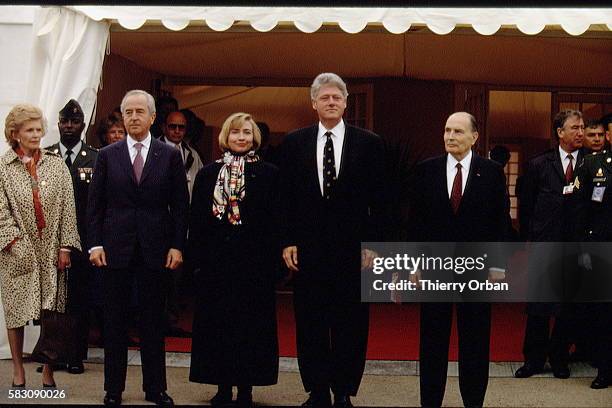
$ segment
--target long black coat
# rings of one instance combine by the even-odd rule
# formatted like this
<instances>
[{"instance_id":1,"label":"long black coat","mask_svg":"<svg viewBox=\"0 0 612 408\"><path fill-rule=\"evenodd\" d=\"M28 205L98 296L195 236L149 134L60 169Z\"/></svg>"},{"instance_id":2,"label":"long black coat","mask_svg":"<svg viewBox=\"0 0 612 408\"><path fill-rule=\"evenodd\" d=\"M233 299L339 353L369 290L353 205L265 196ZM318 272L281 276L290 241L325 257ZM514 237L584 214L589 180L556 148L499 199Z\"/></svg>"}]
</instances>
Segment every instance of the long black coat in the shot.
<instances>
[{"instance_id":1,"label":"long black coat","mask_svg":"<svg viewBox=\"0 0 612 408\"><path fill-rule=\"evenodd\" d=\"M238 226L230 225L225 216L222 222L212 215L212 202L214 187L222 163L213 163L203 168L197 175L194 185L189 233L189 257L200 270L196 278L197 292L197 303L194 318L190 381L200 383L242 385L269 385L277 383L278 369L278 345L276 323L274 284L280 253L276 222L278 202L277 177L278 169L273 165L263 162L245 164L246 189L245 198L239 205L242 225Z\"/></svg>"}]
</instances>

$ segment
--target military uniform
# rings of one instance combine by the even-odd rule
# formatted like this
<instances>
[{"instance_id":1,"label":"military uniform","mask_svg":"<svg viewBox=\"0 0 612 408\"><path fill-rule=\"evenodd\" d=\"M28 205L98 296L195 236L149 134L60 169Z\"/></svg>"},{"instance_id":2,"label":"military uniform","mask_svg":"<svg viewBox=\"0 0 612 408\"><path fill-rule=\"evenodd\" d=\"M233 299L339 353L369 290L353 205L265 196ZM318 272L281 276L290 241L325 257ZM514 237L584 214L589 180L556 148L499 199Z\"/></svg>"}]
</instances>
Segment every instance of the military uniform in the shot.
<instances>
[{"instance_id":1,"label":"military uniform","mask_svg":"<svg viewBox=\"0 0 612 408\"><path fill-rule=\"evenodd\" d=\"M610 303L612 283L610 257L605 255L608 244L612 239L612 151L604 150L600 152L587 155L584 160L577 169L574 187L580 199L580 204L576 217L578 219L577 240L591 242L585 246L585 252L590 253L589 281L582 285L590 288L588 295L592 296L593 300L603 300L607 303L590 303L586 306L593 319L592 326L593 333L588 333L595 341L594 359L599 369L598 378L593 382L592 388L604 388L596 385L596 381L607 385L612 381L612 303Z\"/></svg>"},{"instance_id":2,"label":"military uniform","mask_svg":"<svg viewBox=\"0 0 612 408\"><path fill-rule=\"evenodd\" d=\"M69 273L68 288L68 311L78 319L78 325L79 329L77 334L79 341L83 361L87 357L89 322L88 318L90 301L90 286L93 279L93 269L89 261L89 255L85 249L87 223L87 201L89 188L98 151L94 148L82 142L79 150L70 168L74 191L78 232L84 248L83 252L72 251L71 262L72 266ZM47 149L61 156L59 143L48 147Z\"/></svg>"}]
</instances>

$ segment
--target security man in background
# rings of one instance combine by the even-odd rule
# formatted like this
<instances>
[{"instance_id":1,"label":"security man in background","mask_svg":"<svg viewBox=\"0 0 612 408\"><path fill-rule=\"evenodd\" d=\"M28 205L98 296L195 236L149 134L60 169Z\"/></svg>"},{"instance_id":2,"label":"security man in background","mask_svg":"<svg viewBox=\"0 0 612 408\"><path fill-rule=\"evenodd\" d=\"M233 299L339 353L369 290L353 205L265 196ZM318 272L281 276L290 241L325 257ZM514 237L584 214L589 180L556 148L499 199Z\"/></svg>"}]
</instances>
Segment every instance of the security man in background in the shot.
<instances>
[{"instance_id":1,"label":"security man in background","mask_svg":"<svg viewBox=\"0 0 612 408\"><path fill-rule=\"evenodd\" d=\"M596 154L587 155L577 170L574 185L578 194L581 199L577 217L579 220L578 235L577 239L588 242L592 242L593 248L604 248L600 243L612 241L612 152L606 149ZM594 343L592 358L598 369L598 373L590 388L597 389L607 388L612 382L612 306L609 289L612 283L609 277L610 267L609 263L605 261L606 257L598 251L594 251L589 258L588 275L591 280L590 284L604 292L599 294L596 289L589 292L595 299L604 303L598 303L592 302L588 304L588 312L592 329L589 334ZM612 138L612 131L607 131L606 136L608 143ZM589 244L585 244L585 248L589 253Z\"/></svg>"}]
</instances>

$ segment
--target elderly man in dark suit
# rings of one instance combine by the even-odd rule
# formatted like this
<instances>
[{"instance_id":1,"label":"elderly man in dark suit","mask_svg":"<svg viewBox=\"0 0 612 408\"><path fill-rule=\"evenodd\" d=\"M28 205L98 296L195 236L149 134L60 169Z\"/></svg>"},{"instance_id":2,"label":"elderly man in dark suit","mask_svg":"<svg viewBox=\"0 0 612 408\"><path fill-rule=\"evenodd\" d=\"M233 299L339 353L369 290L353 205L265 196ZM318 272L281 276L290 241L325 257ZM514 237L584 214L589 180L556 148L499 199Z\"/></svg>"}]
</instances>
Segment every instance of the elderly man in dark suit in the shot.
<instances>
[{"instance_id":1,"label":"elderly man in dark suit","mask_svg":"<svg viewBox=\"0 0 612 408\"><path fill-rule=\"evenodd\" d=\"M102 149L99 154L90 191L88 211L89 226L88 235L91 262L98 267L104 267L105 323L105 406L121 405L121 395L124 389L127 366L127 309L132 281L137 285L143 378L144 399L162 406L173 406L173 401L166 392L165 355L163 333L165 274L181 265L187 225L188 195L185 172L179 151L151 137L149 129L155 119L155 105L152 96L143 91L133 90L126 94L121 104L121 109L128 134L127 138Z\"/></svg>"},{"instance_id":2,"label":"elderly man in dark suit","mask_svg":"<svg viewBox=\"0 0 612 408\"><path fill-rule=\"evenodd\" d=\"M381 221L384 191L383 184L383 147L381 139L371 132L346 124L342 119L348 95L344 81L336 74L324 73L317 76L311 87L312 106L319 118L318 124L288 134L281 148L281 174L284 205L284 243L283 258L288 268L295 273L294 300L296 317L298 361L303 384L310 397L303 405L310 407L331 407L330 388L334 392L334 407L351 407L350 396L356 395L364 370L368 331L368 305L360 302L360 271L371 265L374 254L371 250L361 250L361 242L378 241L382 238Z\"/></svg>"},{"instance_id":3,"label":"elderly man in dark suit","mask_svg":"<svg viewBox=\"0 0 612 408\"><path fill-rule=\"evenodd\" d=\"M537 246L533 248L556 248L555 258L571 249L561 244L537 244L543 242L556 243L571 242L575 240L575 209L578 203L578 198L574 190L574 169L583 159L582 148L584 136L584 124L581 112L573 110L565 110L558 113L553 120L553 131L558 142L558 146L541 154L529 161L524 187L520 196L521 228L527 231L524 235ZM558 303L530 303L527 307L528 316L525 331L523 350L525 364L516 371L515 378L527 378L542 371L548 357L555 377L565 379L571 375L568 365L571 324L568 306ZM544 254L537 253L530 260L529 280L531 285L535 285L541 274L550 274L553 281L561 281L557 277L571 268L570 261L562 264L558 260L545 258ZM550 317L556 316L551 334L550 325ZM531 287L541 293L545 288Z\"/></svg>"},{"instance_id":4,"label":"elderly man in dark suit","mask_svg":"<svg viewBox=\"0 0 612 408\"><path fill-rule=\"evenodd\" d=\"M87 235L87 203L89 189L98 152L95 148L88 145L80 138L85 128L84 114L80 105L76 100L72 99L60 110L58 126L60 135L60 142L47 148L63 158L71 173L75 199L78 232L82 243L86 243ZM86 252L82 253L77 251L73 252L72 263L68 276L68 310L77 320L78 332L74 334L78 339L80 356L78 361L70 362L66 368L72 374L80 374L84 372L83 360L87 359L89 324L89 291L93 272Z\"/></svg>"},{"instance_id":5,"label":"elderly man in dark suit","mask_svg":"<svg viewBox=\"0 0 612 408\"><path fill-rule=\"evenodd\" d=\"M505 177L501 166L497 163L474 154L471 149L478 137L476 119L466 111L451 114L446 123L444 133L445 155L429 159L417 165L410 185L411 209L409 236L414 242L499 242L504 241L507 209ZM456 304L459 345L459 382L462 397L465 407L482 407L488 382L491 307L489 303L466 302ZM421 303L420 336L420 381L421 403L423 407L440 407L444 396L447 373L449 343L452 320L453 303ZM489 282L504 279L504 269L490 267L488 271ZM420 280L420 273L410 275L415 284Z\"/></svg>"}]
</instances>

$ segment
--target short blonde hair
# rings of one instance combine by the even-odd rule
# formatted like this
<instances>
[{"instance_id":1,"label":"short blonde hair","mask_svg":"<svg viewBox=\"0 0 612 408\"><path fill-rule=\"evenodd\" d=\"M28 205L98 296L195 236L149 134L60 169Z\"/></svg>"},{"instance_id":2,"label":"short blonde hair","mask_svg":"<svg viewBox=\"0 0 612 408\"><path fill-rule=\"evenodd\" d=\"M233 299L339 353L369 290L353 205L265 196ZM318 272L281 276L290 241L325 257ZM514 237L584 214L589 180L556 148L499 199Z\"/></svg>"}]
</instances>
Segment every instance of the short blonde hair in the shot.
<instances>
[{"instance_id":1,"label":"short blonde hair","mask_svg":"<svg viewBox=\"0 0 612 408\"><path fill-rule=\"evenodd\" d=\"M25 122L36 120L40 120L43 131L43 137L46 133L47 129L47 121L41 109L31 104L19 104L14 106L8 114L5 120L5 128L4 132L7 143L11 145L12 149L18 147L18 142L13 137L13 133L18 132Z\"/></svg>"},{"instance_id":2,"label":"short blonde hair","mask_svg":"<svg viewBox=\"0 0 612 408\"><path fill-rule=\"evenodd\" d=\"M247 113L239 112L231 115L226 119L222 126L222 128L218 138L220 149L224 152L229 150L228 140L231 129L240 128L246 122L251 123L253 130L253 150L256 151L261 145L261 134L260 130L252 116Z\"/></svg>"}]
</instances>

